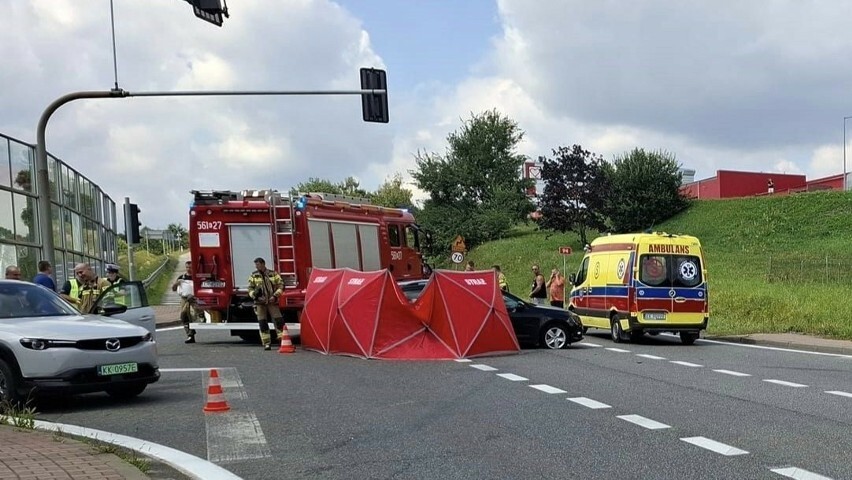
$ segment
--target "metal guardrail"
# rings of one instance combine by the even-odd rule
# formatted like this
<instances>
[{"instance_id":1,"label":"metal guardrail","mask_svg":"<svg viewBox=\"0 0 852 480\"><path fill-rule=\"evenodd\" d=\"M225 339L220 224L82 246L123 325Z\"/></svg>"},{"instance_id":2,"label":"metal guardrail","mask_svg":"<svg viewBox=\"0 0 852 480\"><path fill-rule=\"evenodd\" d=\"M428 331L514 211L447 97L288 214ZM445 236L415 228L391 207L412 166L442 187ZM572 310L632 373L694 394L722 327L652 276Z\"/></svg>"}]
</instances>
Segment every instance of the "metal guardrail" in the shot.
<instances>
[{"instance_id":1,"label":"metal guardrail","mask_svg":"<svg viewBox=\"0 0 852 480\"><path fill-rule=\"evenodd\" d=\"M170 261L168 256L161 265L144 280L142 282L145 289L148 289L158 278Z\"/></svg>"}]
</instances>

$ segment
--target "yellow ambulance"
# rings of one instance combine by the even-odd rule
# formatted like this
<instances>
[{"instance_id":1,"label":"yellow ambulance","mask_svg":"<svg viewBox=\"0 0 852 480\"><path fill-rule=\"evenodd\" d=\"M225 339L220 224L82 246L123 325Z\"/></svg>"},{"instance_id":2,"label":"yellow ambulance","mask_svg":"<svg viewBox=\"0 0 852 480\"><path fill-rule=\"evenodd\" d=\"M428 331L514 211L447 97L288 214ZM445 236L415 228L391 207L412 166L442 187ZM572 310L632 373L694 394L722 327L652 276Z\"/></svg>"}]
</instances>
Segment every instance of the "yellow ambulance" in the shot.
<instances>
[{"instance_id":1,"label":"yellow ambulance","mask_svg":"<svg viewBox=\"0 0 852 480\"><path fill-rule=\"evenodd\" d=\"M655 232L645 233L609 235L597 238L588 246L578 273L568 276L572 285L568 307L581 317L584 327L609 329L614 342L636 340L645 333L654 334L665 332L678 333L683 344L692 345L707 326L709 317L707 279L704 257L700 243L696 237Z\"/></svg>"}]
</instances>

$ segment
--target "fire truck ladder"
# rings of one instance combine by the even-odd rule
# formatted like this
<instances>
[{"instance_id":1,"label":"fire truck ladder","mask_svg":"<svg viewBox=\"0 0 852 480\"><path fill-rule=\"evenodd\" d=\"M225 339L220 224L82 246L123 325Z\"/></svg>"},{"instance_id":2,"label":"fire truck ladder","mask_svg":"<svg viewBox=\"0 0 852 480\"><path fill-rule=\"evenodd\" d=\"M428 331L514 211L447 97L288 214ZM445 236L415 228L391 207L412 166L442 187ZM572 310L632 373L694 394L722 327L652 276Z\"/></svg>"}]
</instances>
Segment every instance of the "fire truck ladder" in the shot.
<instances>
[{"instance_id":1,"label":"fire truck ladder","mask_svg":"<svg viewBox=\"0 0 852 480\"><path fill-rule=\"evenodd\" d=\"M279 192L275 192L271 195L270 202L272 206L271 213L271 218L274 229L277 264L277 272L281 275L285 288L294 288L298 287L294 242L294 228L292 203L289 196L284 196Z\"/></svg>"}]
</instances>

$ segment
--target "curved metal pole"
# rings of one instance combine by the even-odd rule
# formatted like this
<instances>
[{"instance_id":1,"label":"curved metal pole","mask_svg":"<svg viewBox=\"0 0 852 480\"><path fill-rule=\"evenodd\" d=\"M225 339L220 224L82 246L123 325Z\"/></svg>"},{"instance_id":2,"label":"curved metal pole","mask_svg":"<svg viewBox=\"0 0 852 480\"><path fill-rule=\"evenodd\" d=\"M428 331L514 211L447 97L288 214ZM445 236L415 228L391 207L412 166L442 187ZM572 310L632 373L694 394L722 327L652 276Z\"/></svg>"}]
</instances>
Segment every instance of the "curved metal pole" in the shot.
<instances>
[{"instance_id":1,"label":"curved metal pole","mask_svg":"<svg viewBox=\"0 0 852 480\"><path fill-rule=\"evenodd\" d=\"M127 96L127 92L120 90L112 90L108 91L85 91L69 93L55 100L43 112L37 125L36 164L36 186L38 210L39 227L42 243L44 260L48 261L55 270L55 259L54 242L51 207L51 195L50 180L48 171L47 152L45 141L45 133L48 121L53 113L60 107L69 102L80 99L105 98L119 98ZM55 273L51 275L55 278Z\"/></svg>"}]
</instances>

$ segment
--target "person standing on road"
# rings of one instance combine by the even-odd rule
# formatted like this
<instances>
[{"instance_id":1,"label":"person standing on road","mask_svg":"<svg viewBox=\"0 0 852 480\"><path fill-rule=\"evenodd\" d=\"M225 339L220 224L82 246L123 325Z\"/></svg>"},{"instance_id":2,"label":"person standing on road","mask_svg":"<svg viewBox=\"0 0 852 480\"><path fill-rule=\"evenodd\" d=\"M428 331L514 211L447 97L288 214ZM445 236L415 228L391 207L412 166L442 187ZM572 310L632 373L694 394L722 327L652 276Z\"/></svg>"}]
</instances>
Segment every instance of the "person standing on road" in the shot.
<instances>
[{"instance_id":1,"label":"person standing on road","mask_svg":"<svg viewBox=\"0 0 852 480\"><path fill-rule=\"evenodd\" d=\"M493 268L497 275L498 285L501 291L509 292L509 288L505 274L501 271L501 267L498 265L494 265Z\"/></svg>"},{"instance_id":2,"label":"person standing on road","mask_svg":"<svg viewBox=\"0 0 852 480\"><path fill-rule=\"evenodd\" d=\"M278 300L283 291L283 281L279 274L266 268L264 258L259 257L254 260L256 269L251 275L248 282L249 295L254 301L254 307L260 330L261 340L264 350L271 350L271 339L268 322L271 318L280 339L283 335L284 321L279 307Z\"/></svg>"},{"instance_id":3,"label":"person standing on road","mask_svg":"<svg viewBox=\"0 0 852 480\"><path fill-rule=\"evenodd\" d=\"M33 279L33 283L40 285L52 291L56 292L56 285L52 277L52 265L47 261L43 260L38 262L37 266L39 273L37 273Z\"/></svg>"},{"instance_id":4,"label":"person standing on road","mask_svg":"<svg viewBox=\"0 0 852 480\"><path fill-rule=\"evenodd\" d=\"M92 313L92 310L98 297L103 290L107 282L100 279L88 263L77 263L74 268L74 277L65 282L60 292L60 295L75 306L81 313L86 314Z\"/></svg>"},{"instance_id":5,"label":"person standing on road","mask_svg":"<svg viewBox=\"0 0 852 480\"><path fill-rule=\"evenodd\" d=\"M561 273L556 269L552 269L550 280L546 283L550 294L550 305L554 307L564 308L564 296L565 280Z\"/></svg>"},{"instance_id":6,"label":"person standing on road","mask_svg":"<svg viewBox=\"0 0 852 480\"><path fill-rule=\"evenodd\" d=\"M195 330L190 328L190 324L197 316L195 308L195 299L193 290L192 261L185 261L185 272L176 279L171 288L173 292L178 292L180 297L180 319L184 329L186 336L184 343L188 344L195 343Z\"/></svg>"},{"instance_id":7,"label":"person standing on road","mask_svg":"<svg viewBox=\"0 0 852 480\"><path fill-rule=\"evenodd\" d=\"M6 280L21 280L21 274L20 269L14 265L10 265L6 267L4 274Z\"/></svg>"},{"instance_id":8,"label":"person standing on road","mask_svg":"<svg viewBox=\"0 0 852 480\"><path fill-rule=\"evenodd\" d=\"M544 305L547 299L547 291L544 277L540 272L539 265L533 265L532 270L534 277L531 287L531 290L529 296L532 302L537 305Z\"/></svg>"}]
</instances>

